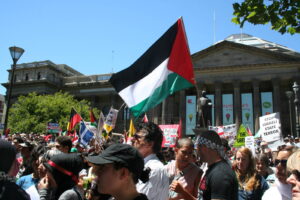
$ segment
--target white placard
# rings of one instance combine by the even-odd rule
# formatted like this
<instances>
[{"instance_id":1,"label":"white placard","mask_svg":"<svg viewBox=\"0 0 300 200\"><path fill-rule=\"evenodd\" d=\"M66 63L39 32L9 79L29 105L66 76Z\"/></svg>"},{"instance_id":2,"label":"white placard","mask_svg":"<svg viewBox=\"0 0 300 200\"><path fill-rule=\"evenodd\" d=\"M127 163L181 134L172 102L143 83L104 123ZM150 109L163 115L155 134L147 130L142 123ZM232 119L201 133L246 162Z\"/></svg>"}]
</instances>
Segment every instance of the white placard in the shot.
<instances>
[{"instance_id":1,"label":"white placard","mask_svg":"<svg viewBox=\"0 0 300 200\"><path fill-rule=\"evenodd\" d=\"M280 116L278 112L277 113L273 113L268 115L263 116L259 118L260 124L260 128L262 140L269 142L275 141L280 139L281 133L281 129Z\"/></svg>"},{"instance_id":2,"label":"white placard","mask_svg":"<svg viewBox=\"0 0 300 200\"><path fill-rule=\"evenodd\" d=\"M255 143L254 136L246 136L245 139L245 147L249 148L252 152L254 155L255 153Z\"/></svg>"}]
</instances>

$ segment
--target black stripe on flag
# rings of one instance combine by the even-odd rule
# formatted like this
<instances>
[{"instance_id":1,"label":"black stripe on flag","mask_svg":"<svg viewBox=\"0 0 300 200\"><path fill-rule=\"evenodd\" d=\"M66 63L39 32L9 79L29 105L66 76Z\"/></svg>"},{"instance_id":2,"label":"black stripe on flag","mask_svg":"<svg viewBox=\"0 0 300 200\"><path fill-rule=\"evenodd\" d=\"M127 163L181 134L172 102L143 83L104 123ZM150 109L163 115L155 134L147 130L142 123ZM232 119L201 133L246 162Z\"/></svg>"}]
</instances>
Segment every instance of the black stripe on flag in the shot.
<instances>
[{"instance_id":1,"label":"black stripe on flag","mask_svg":"<svg viewBox=\"0 0 300 200\"><path fill-rule=\"evenodd\" d=\"M113 86L118 93L125 88L131 85L140 80L149 74L165 60L169 57L172 49L173 44L177 34L178 27L177 22L169 28L146 52L137 60L129 67L117 73L113 74L109 81Z\"/></svg>"}]
</instances>

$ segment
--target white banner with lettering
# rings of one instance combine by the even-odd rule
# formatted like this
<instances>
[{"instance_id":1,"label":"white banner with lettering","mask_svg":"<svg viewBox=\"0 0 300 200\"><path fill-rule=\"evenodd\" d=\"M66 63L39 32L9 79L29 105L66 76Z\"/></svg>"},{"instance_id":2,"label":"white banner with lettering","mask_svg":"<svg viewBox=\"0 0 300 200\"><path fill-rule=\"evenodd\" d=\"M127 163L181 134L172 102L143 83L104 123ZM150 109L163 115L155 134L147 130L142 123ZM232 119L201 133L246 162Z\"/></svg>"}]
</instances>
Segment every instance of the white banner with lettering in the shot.
<instances>
[{"instance_id":1,"label":"white banner with lettering","mask_svg":"<svg viewBox=\"0 0 300 200\"><path fill-rule=\"evenodd\" d=\"M269 142L275 141L280 139L281 135L281 126L280 119L280 115L277 111L277 113L273 113L271 114L265 115L259 118L260 124L260 129L262 140Z\"/></svg>"}]
</instances>

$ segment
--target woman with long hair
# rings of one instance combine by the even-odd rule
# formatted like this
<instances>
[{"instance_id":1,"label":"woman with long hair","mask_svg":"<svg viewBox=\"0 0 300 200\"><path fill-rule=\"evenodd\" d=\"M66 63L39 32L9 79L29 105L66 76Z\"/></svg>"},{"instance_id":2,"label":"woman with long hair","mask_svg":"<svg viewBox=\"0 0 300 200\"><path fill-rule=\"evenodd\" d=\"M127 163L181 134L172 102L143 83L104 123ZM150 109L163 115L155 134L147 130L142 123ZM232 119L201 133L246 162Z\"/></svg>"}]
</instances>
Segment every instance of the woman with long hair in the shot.
<instances>
[{"instance_id":1,"label":"woman with long hair","mask_svg":"<svg viewBox=\"0 0 300 200\"><path fill-rule=\"evenodd\" d=\"M237 151L235 156L235 160L233 164L233 168L236 174L238 180L239 186L239 200L259 200L261 199L263 194L269 187L267 183L263 177L256 172L255 167L255 161L252 155L252 153L250 149L243 147Z\"/></svg>"}]
</instances>

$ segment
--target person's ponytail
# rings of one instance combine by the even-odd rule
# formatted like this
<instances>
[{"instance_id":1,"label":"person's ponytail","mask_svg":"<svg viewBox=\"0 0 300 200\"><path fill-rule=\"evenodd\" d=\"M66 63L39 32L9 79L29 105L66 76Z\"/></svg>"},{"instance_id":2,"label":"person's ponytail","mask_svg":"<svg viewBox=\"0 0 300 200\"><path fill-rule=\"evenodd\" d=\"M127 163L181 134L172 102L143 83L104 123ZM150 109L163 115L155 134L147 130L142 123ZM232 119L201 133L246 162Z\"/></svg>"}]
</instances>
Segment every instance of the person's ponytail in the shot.
<instances>
[{"instance_id":1,"label":"person's ponytail","mask_svg":"<svg viewBox=\"0 0 300 200\"><path fill-rule=\"evenodd\" d=\"M151 171L152 170L148 167L149 168L144 169L141 174L139 179L144 183L146 183L149 179L149 175Z\"/></svg>"}]
</instances>

